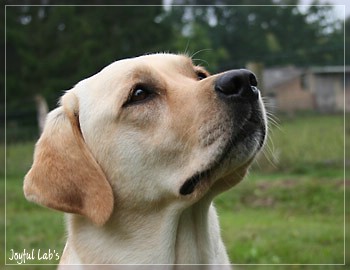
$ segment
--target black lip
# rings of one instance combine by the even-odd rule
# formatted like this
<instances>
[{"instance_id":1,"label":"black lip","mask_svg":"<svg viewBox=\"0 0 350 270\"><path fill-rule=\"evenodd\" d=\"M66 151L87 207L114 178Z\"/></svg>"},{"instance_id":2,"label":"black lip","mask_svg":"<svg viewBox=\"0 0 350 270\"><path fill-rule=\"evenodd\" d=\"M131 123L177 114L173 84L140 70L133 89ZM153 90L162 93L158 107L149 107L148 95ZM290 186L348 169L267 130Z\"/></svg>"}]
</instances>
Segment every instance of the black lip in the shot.
<instances>
[{"instance_id":1,"label":"black lip","mask_svg":"<svg viewBox=\"0 0 350 270\"><path fill-rule=\"evenodd\" d=\"M188 195L192 193L199 182L204 178L208 177L209 171L210 170L206 170L206 171L197 173L186 181L182 186L180 189L180 194L183 195Z\"/></svg>"},{"instance_id":2,"label":"black lip","mask_svg":"<svg viewBox=\"0 0 350 270\"><path fill-rule=\"evenodd\" d=\"M191 194L194 190L196 186L200 181L201 177L200 178L200 174L196 174L193 176L184 183L180 189L180 194L183 195L187 195Z\"/></svg>"}]
</instances>

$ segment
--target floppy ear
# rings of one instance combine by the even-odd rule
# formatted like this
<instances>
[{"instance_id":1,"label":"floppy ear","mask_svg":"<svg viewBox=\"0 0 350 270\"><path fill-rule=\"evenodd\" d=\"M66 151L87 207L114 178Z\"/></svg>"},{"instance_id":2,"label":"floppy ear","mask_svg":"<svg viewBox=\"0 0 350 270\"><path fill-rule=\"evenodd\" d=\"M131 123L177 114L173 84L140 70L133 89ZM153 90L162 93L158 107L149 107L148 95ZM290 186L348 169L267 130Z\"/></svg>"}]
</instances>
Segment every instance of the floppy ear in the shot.
<instances>
[{"instance_id":1,"label":"floppy ear","mask_svg":"<svg viewBox=\"0 0 350 270\"><path fill-rule=\"evenodd\" d=\"M25 196L28 200L48 207L66 212L80 214L85 216L92 220L92 222L98 225L103 225L109 218L113 210L114 201L112 189L101 168L93 157L83 139L81 132L78 118L79 110L79 106L77 98L73 93L67 92L62 99L62 106L49 113L43 132L36 145L33 164L31 168L25 177L24 182L24 192Z\"/></svg>"}]
</instances>

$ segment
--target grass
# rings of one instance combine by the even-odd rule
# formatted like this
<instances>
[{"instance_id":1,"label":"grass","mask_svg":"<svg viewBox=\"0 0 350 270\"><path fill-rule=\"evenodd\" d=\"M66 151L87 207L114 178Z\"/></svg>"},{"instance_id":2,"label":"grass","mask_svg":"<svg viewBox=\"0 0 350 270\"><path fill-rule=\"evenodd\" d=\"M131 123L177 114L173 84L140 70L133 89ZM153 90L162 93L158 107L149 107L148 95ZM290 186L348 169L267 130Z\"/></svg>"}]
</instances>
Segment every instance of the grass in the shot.
<instances>
[{"instance_id":1,"label":"grass","mask_svg":"<svg viewBox=\"0 0 350 270\"><path fill-rule=\"evenodd\" d=\"M349 189L344 187L343 153L344 147L343 118L339 115L323 116L310 114L292 119L281 117L279 129L272 126L269 148L259 159L248 177L234 189L219 196L215 201L219 214L222 230L222 235L232 262L239 264L295 264L292 269L315 269L316 266L303 266L299 264L337 264L350 263L349 248L344 255L344 190L349 196ZM65 238L63 214L29 203L23 198L22 187L23 176L30 166L32 159L33 143L8 145L6 155L7 162L6 183L6 252L1 245L0 254L6 254L0 258L0 262L13 263L9 258L11 249L20 251L24 249L28 250L55 251L61 254ZM286 269L290 266L258 266L264 269ZM317 269L334 269L335 266L317 266ZM39 266L28 266L24 269L43 269ZM345 217L349 223L349 212L348 208ZM5 194L2 187L0 195L3 199ZM37 260L29 262L42 264L42 261ZM46 266L45 269L55 269L55 266ZM350 130L346 130L346 135L349 139ZM0 179L0 183L3 187L5 182ZM1 227L5 226L2 220ZM246 267L237 266L238 269ZM346 238L350 239L347 232Z\"/></svg>"},{"instance_id":2,"label":"grass","mask_svg":"<svg viewBox=\"0 0 350 270\"><path fill-rule=\"evenodd\" d=\"M261 155L256 165L260 171L273 171L294 172L306 174L313 173L323 167L329 168L331 170L335 168L339 169L343 169L344 153L344 119L342 115L305 115L294 118L289 118L282 116L279 121L281 126L276 127L271 124L268 143L263 155ZM350 131L347 129L347 136L349 136ZM350 147L349 139L346 145ZM326 172L323 169L322 173Z\"/></svg>"},{"instance_id":3,"label":"grass","mask_svg":"<svg viewBox=\"0 0 350 270\"><path fill-rule=\"evenodd\" d=\"M0 261L3 265L6 257L6 264L16 264L16 260L10 260L11 254L11 248L15 251L20 252L24 250L28 251L35 250L36 260L27 261L28 264L58 264L54 257L52 260L39 260L37 252L40 250L42 256L50 251L51 253L55 252L62 253L65 242L64 221L63 216L61 213L27 202L24 197L22 189L23 181L23 177L30 167L32 160L34 145L33 143L21 143L23 144L8 145L6 155L6 228L6 254L2 245L0 248ZM0 196L4 202L5 192L5 182L3 178L0 181L1 187ZM42 269L42 266L32 265L26 265L24 269ZM45 266L45 269L55 269L55 266ZM0 226L5 227L4 221ZM5 210L3 205L0 210Z\"/></svg>"},{"instance_id":4,"label":"grass","mask_svg":"<svg viewBox=\"0 0 350 270\"><path fill-rule=\"evenodd\" d=\"M225 240L229 255L233 262L240 264L252 263L267 264L275 263L282 264L342 264L344 260L344 215L343 188L341 179L325 179L321 180L316 178L297 175L286 175L286 179L279 177L273 180L268 180L260 175L252 175L237 187L229 192L222 194L216 201L221 223L223 236Z\"/></svg>"}]
</instances>

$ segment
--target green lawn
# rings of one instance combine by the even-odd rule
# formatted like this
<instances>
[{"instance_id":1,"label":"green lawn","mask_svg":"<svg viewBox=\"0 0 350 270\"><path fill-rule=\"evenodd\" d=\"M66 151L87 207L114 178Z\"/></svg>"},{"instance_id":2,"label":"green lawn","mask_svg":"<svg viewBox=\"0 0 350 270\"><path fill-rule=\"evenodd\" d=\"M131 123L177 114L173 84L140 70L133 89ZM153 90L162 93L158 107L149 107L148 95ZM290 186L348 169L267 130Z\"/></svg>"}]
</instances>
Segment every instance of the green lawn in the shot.
<instances>
[{"instance_id":1,"label":"green lawn","mask_svg":"<svg viewBox=\"0 0 350 270\"><path fill-rule=\"evenodd\" d=\"M222 233L230 256L233 262L240 264L253 263L269 264L273 263L286 264L342 264L344 260L344 219L343 182L340 177L332 179L326 178L318 178L296 175L279 175L274 179L269 179L269 175L263 175L254 173L236 188L220 196L216 201L222 227Z\"/></svg>"},{"instance_id":2,"label":"green lawn","mask_svg":"<svg viewBox=\"0 0 350 270\"><path fill-rule=\"evenodd\" d=\"M295 172L304 174L315 173L321 168L326 168L329 172L322 170L320 176L324 176L324 173L328 174L336 169L343 169L344 153L344 117L341 115L313 115L306 114L293 118L289 118L281 116L277 121L281 123L276 127L271 121L269 132L269 139L264 151L255 166L260 171L270 172L272 171ZM350 137L349 125L346 130L346 138ZM346 148L350 148L350 142L346 139Z\"/></svg>"},{"instance_id":3,"label":"green lawn","mask_svg":"<svg viewBox=\"0 0 350 270\"><path fill-rule=\"evenodd\" d=\"M350 253L344 254L344 190L349 196L349 188L344 189L344 172L343 168L344 138L343 119L341 115L323 116L309 114L291 119L281 117L279 128L271 126L270 139L265 155L261 155L248 177L234 189L219 196L215 201L220 217L223 237L232 262L239 264L296 264L291 269L335 269L334 266L302 266L298 264L337 264L350 263ZM9 258L12 250L34 249L43 251L54 250L60 254L64 245L64 219L61 213L29 203L24 198L22 192L22 183L24 174L29 168L32 158L33 142L7 146L6 156L7 162L6 197L6 254L0 258L0 262L13 263ZM289 266L259 266L264 269L289 269ZM44 269L39 266L26 266L25 269ZM1 188L0 197L5 198L4 188ZM349 207L346 214L346 221L349 222ZM0 254L4 254L4 248L1 244ZM346 129L346 137L349 138L350 131ZM5 181L1 178L0 183L4 187ZM54 269L55 267L46 266L45 269ZM43 263L37 260L30 263ZM237 265L238 269L246 267Z\"/></svg>"}]
</instances>

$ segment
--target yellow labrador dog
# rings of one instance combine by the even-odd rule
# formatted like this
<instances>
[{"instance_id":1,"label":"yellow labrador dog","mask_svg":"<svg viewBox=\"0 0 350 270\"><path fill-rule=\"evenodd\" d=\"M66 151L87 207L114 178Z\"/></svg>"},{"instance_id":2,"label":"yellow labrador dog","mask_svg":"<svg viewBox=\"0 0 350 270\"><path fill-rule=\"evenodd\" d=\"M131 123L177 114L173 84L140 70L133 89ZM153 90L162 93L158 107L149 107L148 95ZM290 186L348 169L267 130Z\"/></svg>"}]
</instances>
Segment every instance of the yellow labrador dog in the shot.
<instances>
[{"instance_id":1,"label":"yellow labrador dog","mask_svg":"<svg viewBox=\"0 0 350 270\"><path fill-rule=\"evenodd\" d=\"M232 70L211 76L205 69L193 64L190 58L183 55L165 54L154 54L114 62L95 75L80 82L63 96L59 107L49 113L43 133L36 146L33 164L24 181L24 192L27 199L42 205L69 213L67 217L68 240L59 264L199 264L222 265L230 263L221 238L218 220L212 201L215 196L235 185L242 180L254 158L264 144L266 133L266 116L254 74L247 70Z\"/></svg>"}]
</instances>

